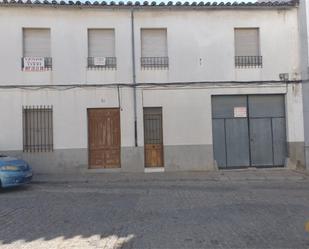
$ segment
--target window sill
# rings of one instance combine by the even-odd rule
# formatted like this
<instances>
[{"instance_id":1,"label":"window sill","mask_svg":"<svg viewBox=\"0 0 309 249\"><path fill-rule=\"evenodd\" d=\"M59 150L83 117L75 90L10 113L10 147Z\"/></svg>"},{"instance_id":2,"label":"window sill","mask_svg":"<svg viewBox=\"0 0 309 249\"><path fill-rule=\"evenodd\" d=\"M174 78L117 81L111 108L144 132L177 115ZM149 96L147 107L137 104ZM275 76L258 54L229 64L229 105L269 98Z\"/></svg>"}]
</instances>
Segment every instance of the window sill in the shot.
<instances>
[{"instance_id":1,"label":"window sill","mask_svg":"<svg viewBox=\"0 0 309 249\"><path fill-rule=\"evenodd\" d=\"M259 66L235 66L235 69L261 69L264 67L261 65Z\"/></svg>"},{"instance_id":2,"label":"window sill","mask_svg":"<svg viewBox=\"0 0 309 249\"><path fill-rule=\"evenodd\" d=\"M117 67L112 67L96 66L88 66L87 69L89 71L116 71L117 69Z\"/></svg>"},{"instance_id":3,"label":"window sill","mask_svg":"<svg viewBox=\"0 0 309 249\"><path fill-rule=\"evenodd\" d=\"M141 66L141 70L143 71L156 70L169 70L169 67L168 66L164 67L160 66Z\"/></svg>"},{"instance_id":4,"label":"window sill","mask_svg":"<svg viewBox=\"0 0 309 249\"><path fill-rule=\"evenodd\" d=\"M38 73L41 72L49 72L53 71L52 68L46 68L38 70L34 70L24 69L22 67L21 71L24 72L35 72L33 73L38 72Z\"/></svg>"}]
</instances>

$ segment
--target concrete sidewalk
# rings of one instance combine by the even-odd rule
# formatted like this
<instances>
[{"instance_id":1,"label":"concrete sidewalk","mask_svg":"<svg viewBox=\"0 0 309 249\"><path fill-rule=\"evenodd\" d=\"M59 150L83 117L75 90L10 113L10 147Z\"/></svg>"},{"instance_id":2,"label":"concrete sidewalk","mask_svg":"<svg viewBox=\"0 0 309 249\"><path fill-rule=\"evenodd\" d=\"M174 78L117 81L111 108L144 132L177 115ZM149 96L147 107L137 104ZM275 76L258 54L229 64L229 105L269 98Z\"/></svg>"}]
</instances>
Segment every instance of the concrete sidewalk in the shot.
<instances>
[{"instance_id":1,"label":"concrete sidewalk","mask_svg":"<svg viewBox=\"0 0 309 249\"><path fill-rule=\"evenodd\" d=\"M34 174L33 183L42 184L46 184L51 183L55 184L68 183L79 183L122 182L132 182L159 181L186 181L190 180L199 181L265 181L269 180L272 181L305 180L309 180L309 173L304 171L292 170L280 168L274 168L270 169L251 169L229 170L210 171L178 172L167 172L145 173L93 173L67 174Z\"/></svg>"}]
</instances>

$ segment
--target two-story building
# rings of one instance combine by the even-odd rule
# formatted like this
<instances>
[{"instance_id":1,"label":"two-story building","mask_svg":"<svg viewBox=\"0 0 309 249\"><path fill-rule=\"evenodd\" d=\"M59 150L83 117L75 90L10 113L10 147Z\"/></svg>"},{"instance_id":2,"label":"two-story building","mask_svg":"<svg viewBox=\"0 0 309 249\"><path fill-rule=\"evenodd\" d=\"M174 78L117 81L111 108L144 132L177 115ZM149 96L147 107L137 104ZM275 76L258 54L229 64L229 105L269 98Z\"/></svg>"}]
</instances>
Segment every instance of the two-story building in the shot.
<instances>
[{"instance_id":1,"label":"two-story building","mask_svg":"<svg viewBox=\"0 0 309 249\"><path fill-rule=\"evenodd\" d=\"M192 170L210 170L218 168L295 166L300 167L304 165L304 146L303 107L299 48L298 5L296 1L280 3L176 3L158 4L154 2L134 3L78 2L18 1L0 2L0 125L0 152L20 156L29 161L37 173L75 172L99 169L103 171L142 172L152 169L169 171Z\"/></svg>"}]
</instances>

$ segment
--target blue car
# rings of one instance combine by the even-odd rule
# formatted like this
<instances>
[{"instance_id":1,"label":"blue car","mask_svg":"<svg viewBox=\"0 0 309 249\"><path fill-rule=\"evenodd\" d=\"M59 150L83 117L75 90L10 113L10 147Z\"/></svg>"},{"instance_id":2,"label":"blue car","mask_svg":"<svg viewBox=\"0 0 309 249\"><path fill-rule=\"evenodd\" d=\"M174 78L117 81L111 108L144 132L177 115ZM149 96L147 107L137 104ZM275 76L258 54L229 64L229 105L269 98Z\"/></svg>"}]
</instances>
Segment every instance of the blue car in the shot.
<instances>
[{"instance_id":1,"label":"blue car","mask_svg":"<svg viewBox=\"0 0 309 249\"><path fill-rule=\"evenodd\" d=\"M33 175L32 170L28 163L23 160L18 159L11 157L3 155L0 155L0 187L4 188L18 186L30 183L31 180Z\"/></svg>"}]
</instances>

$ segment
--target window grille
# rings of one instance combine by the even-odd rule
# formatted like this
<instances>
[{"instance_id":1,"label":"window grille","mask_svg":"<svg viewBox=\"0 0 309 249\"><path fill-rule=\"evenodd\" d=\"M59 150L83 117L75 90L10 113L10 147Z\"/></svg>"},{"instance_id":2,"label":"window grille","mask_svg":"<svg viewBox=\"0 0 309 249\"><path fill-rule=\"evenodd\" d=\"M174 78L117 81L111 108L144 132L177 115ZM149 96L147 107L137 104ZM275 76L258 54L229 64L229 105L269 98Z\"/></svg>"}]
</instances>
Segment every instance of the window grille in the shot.
<instances>
[{"instance_id":1,"label":"window grille","mask_svg":"<svg viewBox=\"0 0 309 249\"><path fill-rule=\"evenodd\" d=\"M262 67L262 56L260 55L259 32L259 28L235 28L234 32L235 34L235 67L237 68L258 67Z\"/></svg>"},{"instance_id":2,"label":"window grille","mask_svg":"<svg viewBox=\"0 0 309 249\"><path fill-rule=\"evenodd\" d=\"M23 109L23 152L44 152L53 151L53 111L52 106L24 106Z\"/></svg>"},{"instance_id":3,"label":"window grille","mask_svg":"<svg viewBox=\"0 0 309 249\"><path fill-rule=\"evenodd\" d=\"M141 31L141 69L168 69L169 65L169 61L167 47L167 29L163 28L157 29L146 29L142 28Z\"/></svg>"},{"instance_id":4,"label":"window grille","mask_svg":"<svg viewBox=\"0 0 309 249\"><path fill-rule=\"evenodd\" d=\"M88 68L95 69L95 68L106 69L117 69L117 62L116 57L105 57L105 65L96 65L94 62L94 57L88 57Z\"/></svg>"},{"instance_id":5,"label":"window grille","mask_svg":"<svg viewBox=\"0 0 309 249\"><path fill-rule=\"evenodd\" d=\"M46 28L23 28L23 51L22 64L22 69L26 71L35 71L48 70L52 69L51 47L50 34L50 29ZM28 65L25 65L25 58L29 62ZM44 62L44 66L42 65L42 61Z\"/></svg>"},{"instance_id":6,"label":"window grille","mask_svg":"<svg viewBox=\"0 0 309 249\"><path fill-rule=\"evenodd\" d=\"M116 65L115 46L115 29L88 29L88 68L103 69L117 69ZM103 59L104 63L101 62L97 64L95 59Z\"/></svg>"},{"instance_id":7,"label":"window grille","mask_svg":"<svg viewBox=\"0 0 309 249\"><path fill-rule=\"evenodd\" d=\"M250 67L262 67L262 56L235 56L235 67L239 68Z\"/></svg>"},{"instance_id":8,"label":"window grille","mask_svg":"<svg viewBox=\"0 0 309 249\"><path fill-rule=\"evenodd\" d=\"M52 70L52 58L50 57L44 57L44 68L42 69L47 70ZM32 71L31 67L29 70L25 65L24 62L24 56L21 60L21 65L23 70L28 71Z\"/></svg>"},{"instance_id":9,"label":"window grille","mask_svg":"<svg viewBox=\"0 0 309 249\"><path fill-rule=\"evenodd\" d=\"M168 69L169 65L169 61L168 57L142 57L141 60L141 67L144 69Z\"/></svg>"},{"instance_id":10,"label":"window grille","mask_svg":"<svg viewBox=\"0 0 309 249\"><path fill-rule=\"evenodd\" d=\"M145 144L163 144L162 123L162 108L152 107L144 107L144 136Z\"/></svg>"}]
</instances>

